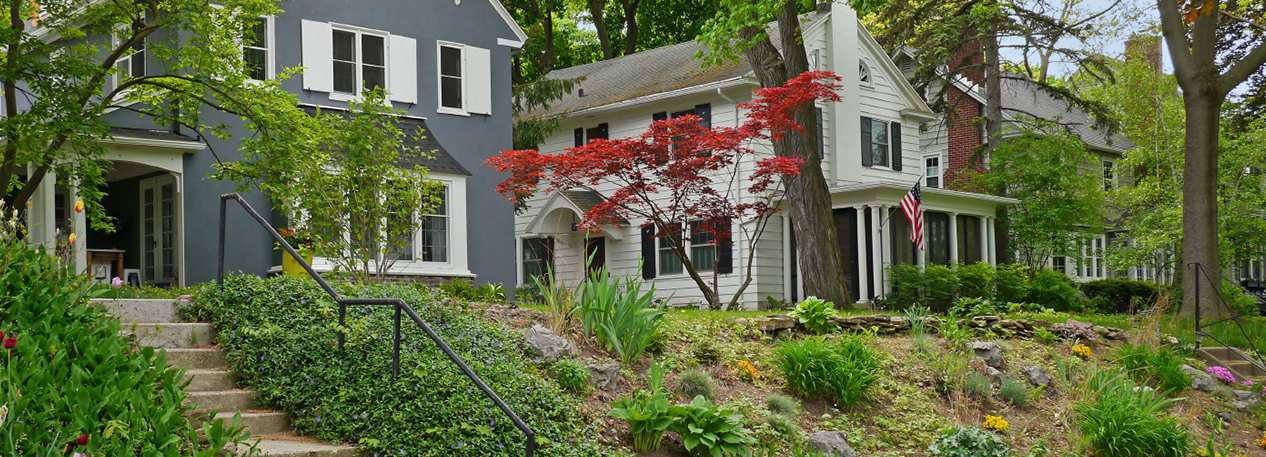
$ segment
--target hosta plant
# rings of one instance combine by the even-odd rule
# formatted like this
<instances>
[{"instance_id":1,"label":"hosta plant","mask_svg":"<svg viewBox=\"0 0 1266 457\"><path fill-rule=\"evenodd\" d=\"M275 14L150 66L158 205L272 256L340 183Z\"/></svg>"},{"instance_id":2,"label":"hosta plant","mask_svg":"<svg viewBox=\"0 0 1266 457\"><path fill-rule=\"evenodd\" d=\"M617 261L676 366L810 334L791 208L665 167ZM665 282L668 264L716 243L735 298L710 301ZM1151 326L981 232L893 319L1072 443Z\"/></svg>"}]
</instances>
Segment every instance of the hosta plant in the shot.
<instances>
[{"instance_id":1,"label":"hosta plant","mask_svg":"<svg viewBox=\"0 0 1266 457\"><path fill-rule=\"evenodd\" d=\"M828 301L822 300L816 297L808 297L806 300L798 304L794 310L789 313L789 316L795 318L804 325L807 330L815 334L820 334L829 332L834 326L830 319L838 316L833 303Z\"/></svg>"},{"instance_id":2,"label":"hosta plant","mask_svg":"<svg viewBox=\"0 0 1266 457\"><path fill-rule=\"evenodd\" d=\"M684 446L693 456L708 457L738 456L745 457L751 456L750 447L756 442L744 427L742 414L732 409L714 404L701 396L697 396L689 405L676 405L669 408L669 414L674 418L667 430L680 434L682 438Z\"/></svg>"},{"instance_id":3,"label":"hosta plant","mask_svg":"<svg viewBox=\"0 0 1266 457\"><path fill-rule=\"evenodd\" d=\"M612 417L627 420L633 436L635 450L639 452L654 450L659 448L665 431L673 420L669 413L669 403L662 385L666 366L661 362L652 366L650 374L650 389L635 391L631 397L625 397L618 401L611 403L613 409L609 413Z\"/></svg>"},{"instance_id":4,"label":"hosta plant","mask_svg":"<svg viewBox=\"0 0 1266 457\"><path fill-rule=\"evenodd\" d=\"M973 426L964 426L946 430L928 449L929 455L936 457L1010 457L1010 450L1002 439L992 433Z\"/></svg>"}]
</instances>

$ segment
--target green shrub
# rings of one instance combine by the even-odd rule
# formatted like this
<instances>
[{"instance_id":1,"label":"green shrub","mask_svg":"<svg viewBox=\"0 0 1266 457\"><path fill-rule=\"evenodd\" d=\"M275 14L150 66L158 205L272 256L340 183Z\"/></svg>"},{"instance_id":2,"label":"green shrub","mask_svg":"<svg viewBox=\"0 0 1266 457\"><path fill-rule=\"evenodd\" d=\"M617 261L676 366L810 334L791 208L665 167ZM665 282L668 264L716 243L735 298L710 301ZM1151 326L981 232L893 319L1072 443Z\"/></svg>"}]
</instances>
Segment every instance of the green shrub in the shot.
<instances>
[{"instance_id":1,"label":"green shrub","mask_svg":"<svg viewBox=\"0 0 1266 457\"><path fill-rule=\"evenodd\" d=\"M663 386L664 378L667 367L662 361L651 366L648 381L649 389L633 391L632 397L624 397L619 401L611 403L613 409L608 413L613 417L626 420L633 436L635 449L640 452L652 451L659 448L665 431L670 425L673 418L668 414L669 406Z\"/></svg>"},{"instance_id":2,"label":"green shrub","mask_svg":"<svg viewBox=\"0 0 1266 457\"><path fill-rule=\"evenodd\" d=\"M924 274L917 266L904 264L894 264L889 267L889 273L891 284L891 292L886 295L885 300L893 305L892 309L901 310L913 305L922 304L926 306L922 292L925 286Z\"/></svg>"},{"instance_id":3,"label":"green shrub","mask_svg":"<svg viewBox=\"0 0 1266 457\"><path fill-rule=\"evenodd\" d=\"M975 316L988 315L994 315L998 314L998 310L993 301L981 298L963 297L954 301L954 305L950 308L948 314L955 317L970 318Z\"/></svg>"},{"instance_id":4,"label":"green shrub","mask_svg":"<svg viewBox=\"0 0 1266 457\"><path fill-rule=\"evenodd\" d=\"M577 361L569 359L563 359L554 363L551 368L560 387L568 391L579 394L585 394L588 390L591 377L591 373L588 367Z\"/></svg>"},{"instance_id":5,"label":"green shrub","mask_svg":"<svg viewBox=\"0 0 1266 457\"><path fill-rule=\"evenodd\" d=\"M16 233L8 232L10 219L0 216L0 331L16 345L10 349L0 349L0 403L8 412L0 415L0 455L61 455L67 441L87 434L87 443L73 450L86 455L123 455L214 456L229 443L244 441L247 436L239 427L219 421L202 426L209 443L200 446L197 431L184 415L194 408L183 404L188 396L182 391L184 371L168 367L166 353L148 347L132 352L128 338L119 335L120 321L88 302L92 279L75 273L42 247L33 250Z\"/></svg>"},{"instance_id":6,"label":"green shrub","mask_svg":"<svg viewBox=\"0 0 1266 457\"><path fill-rule=\"evenodd\" d=\"M963 379L962 389L964 393L973 398L984 401L989 399L992 393L992 382L991 377L985 374L972 370L967 372Z\"/></svg>"},{"instance_id":7,"label":"green shrub","mask_svg":"<svg viewBox=\"0 0 1266 457\"><path fill-rule=\"evenodd\" d=\"M1061 312L1066 312L1072 310L1076 301L1077 288L1071 278L1063 273L1048 269L1035 269L1032 278L1029 283L1025 301L1038 304Z\"/></svg>"},{"instance_id":8,"label":"green shrub","mask_svg":"<svg viewBox=\"0 0 1266 457\"><path fill-rule=\"evenodd\" d=\"M473 293L476 300L484 302L495 303L505 303L507 296L504 285L499 283L485 283L478 286Z\"/></svg>"},{"instance_id":9,"label":"green shrub","mask_svg":"<svg viewBox=\"0 0 1266 457\"><path fill-rule=\"evenodd\" d=\"M1174 417L1165 412L1175 404L1176 400L1163 397L1153 390L1140 388L1126 375L1116 370L1101 370L1091 375L1087 383L1089 391L1088 398L1077 405L1078 418L1074 423L1079 429L1087 446L1100 455L1107 457L1126 457L1143 456L1180 457L1186 454L1189 438L1187 428Z\"/></svg>"},{"instance_id":10,"label":"green shrub","mask_svg":"<svg viewBox=\"0 0 1266 457\"><path fill-rule=\"evenodd\" d=\"M339 351L334 345L338 335L338 308L313 281L281 277L265 279L236 275L226 278L224 287L205 287L194 302L217 328L220 345L227 351L226 360L244 385L258 392L259 405L286 411L295 427L320 439L361 444L361 453L424 456L521 456L524 436L415 325L406 321L403 326L400 379L392 380L392 316L391 307L348 307L346 345ZM510 329L481 321L478 315L462 306L445 306L419 288L396 284L362 286L336 282L335 287L343 297L393 297L402 299L535 431L541 455L586 456L601 454L594 424L580 413L580 401L564 392L521 353L522 335Z\"/></svg>"},{"instance_id":11,"label":"green shrub","mask_svg":"<svg viewBox=\"0 0 1266 457\"><path fill-rule=\"evenodd\" d=\"M1162 389L1180 392L1188 387L1191 381L1190 376L1181 369L1183 362L1183 357L1175 351L1169 348L1155 348L1142 344L1138 345L1126 343L1117 349L1116 355L1119 366L1132 376L1136 380L1142 382L1152 381Z\"/></svg>"},{"instance_id":12,"label":"green shrub","mask_svg":"<svg viewBox=\"0 0 1266 457\"><path fill-rule=\"evenodd\" d=\"M514 293L514 299L517 304L539 304L544 303L544 295L540 286L534 279L527 284L515 288Z\"/></svg>"},{"instance_id":13,"label":"green shrub","mask_svg":"<svg viewBox=\"0 0 1266 457\"><path fill-rule=\"evenodd\" d=\"M980 262L973 264L962 264L957 267L957 271L959 283L959 297L970 297L991 300L995 298L994 288L995 280L995 267L985 262Z\"/></svg>"},{"instance_id":14,"label":"green shrub","mask_svg":"<svg viewBox=\"0 0 1266 457\"><path fill-rule=\"evenodd\" d=\"M800 413L800 401L792 396L777 393L769 396L766 400L767 409L773 413L793 417Z\"/></svg>"},{"instance_id":15,"label":"green shrub","mask_svg":"<svg viewBox=\"0 0 1266 457\"><path fill-rule=\"evenodd\" d=\"M669 407L669 413L673 418L668 430L679 434L687 451L696 456L740 456L745 457L750 456L750 446L756 442L744 427L742 415L732 409L715 405L702 396L696 396L690 404Z\"/></svg>"},{"instance_id":16,"label":"green shrub","mask_svg":"<svg viewBox=\"0 0 1266 457\"><path fill-rule=\"evenodd\" d=\"M637 275L626 277L622 286L619 280L611 277L608 269L604 266L597 274L593 274L582 283L577 294L579 301L580 316L586 336L593 335L609 350L614 352L624 363L634 363L645 350L664 321L665 309L655 304L655 286L644 292L642 279Z\"/></svg>"},{"instance_id":17,"label":"green shrub","mask_svg":"<svg viewBox=\"0 0 1266 457\"><path fill-rule=\"evenodd\" d=\"M816 297L808 297L806 300L798 304L795 309L790 312L789 316L796 319L805 326L808 331L815 334L827 333L835 329L835 324L830 320L838 315L834 308L834 304L830 302L822 300Z\"/></svg>"},{"instance_id":18,"label":"green shrub","mask_svg":"<svg viewBox=\"0 0 1266 457\"><path fill-rule=\"evenodd\" d=\"M711 401L714 397L715 382L710 374L697 366L688 369L681 373L678 378L678 392L685 398L689 399L700 396Z\"/></svg>"},{"instance_id":19,"label":"green shrub","mask_svg":"<svg viewBox=\"0 0 1266 457\"><path fill-rule=\"evenodd\" d=\"M797 341L785 341L775 352L776 362L793 390L803 395L823 396L845 407L851 408L867 393L869 388L879 376L882 365L865 337L851 336L830 340L820 337L812 337Z\"/></svg>"},{"instance_id":20,"label":"green shrub","mask_svg":"<svg viewBox=\"0 0 1266 457\"><path fill-rule=\"evenodd\" d=\"M1044 327L1037 327L1034 332L1034 335L1037 340L1045 344L1050 344L1055 342L1059 340L1059 336Z\"/></svg>"},{"instance_id":21,"label":"green shrub","mask_svg":"<svg viewBox=\"0 0 1266 457\"><path fill-rule=\"evenodd\" d=\"M1133 311L1146 310L1155 299L1157 292L1156 284L1152 282L1123 279L1104 279L1081 283L1079 287L1082 293L1088 298L1093 300L1098 297L1103 297L1107 302L1108 308L1100 311L1110 313L1121 313L1130 312L1133 306Z\"/></svg>"},{"instance_id":22,"label":"green shrub","mask_svg":"<svg viewBox=\"0 0 1266 457\"><path fill-rule=\"evenodd\" d=\"M772 413L766 414L764 418L765 423L776 436L778 441L787 442L794 442L799 436L800 432L800 428L799 424L795 418L790 416Z\"/></svg>"},{"instance_id":23,"label":"green shrub","mask_svg":"<svg viewBox=\"0 0 1266 457\"><path fill-rule=\"evenodd\" d=\"M1025 302L1029 294L1029 279L1028 275L1023 267L1015 264L1004 264L997 267L995 273L995 301L1002 302Z\"/></svg>"},{"instance_id":24,"label":"green shrub","mask_svg":"<svg viewBox=\"0 0 1266 457\"><path fill-rule=\"evenodd\" d=\"M1025 381L1018 379L1004 379L999 388L999 396L1012 405L1016 407L1023 407L1027 405L1029 398L1029 388Z\"/></svg>"},{"instance_id":25,"label":"green shrub","mask_svg":"<svg viewBox=\"0 0 1266 457\"><path fill-rule=\"evenodd\" d=\"M705 364L713 364L720 360L721 356L721 349L714 339L709 338L705 338L694 343L691 347L691 354L697 362Z\"/></svg>"},{"instance_id":26,"label":"green shrub","mask_svg":"<svg viewBox=\"0 0 1266 457\"><path fill-rule=\"evenodd\" d=\"M1010 457L1010 451L1005 442L992 433L973 426L965 426L946 430L941 435L928 449L929 455L933 457Z\"/></svg>"},{"instance_id":27,"label":"green shrub","mask_svg":"<svg viewBox=\"0 0 1266 457\"><path fill-rule=\"evenodd\" d=\"M960 325L956 322L950 322L948 318L946 322L942 322L939 330L939 334L947 343L951 348L962 348L968 342L975 338L973 330L965 325Z\"/></svg>"},{"instance_id":28,"label":"green shrub","mask_svg":"<svg viewBox=\"0 0 1266 457\"><path fill-rule=\"evenodd\" d=\"M475 286L470 281L459 279L454 280L434 286L434 287L444 295L450 298L466 301L474 301L478 299Z\"/></svg>"},{"instance_id":29,"label":"green shrub","mask_svg":"<svg viewBox=\"0 0 1266 457\"><path fill-rule=\"evenodd\" d=\"M925 300L921 303L936 312L942 313L949 309L954 300L958 295L960 281L955 270L943 265L933 264L926 266L923 273L924 279L923 296Z\"/></svg>"}]
</instances>

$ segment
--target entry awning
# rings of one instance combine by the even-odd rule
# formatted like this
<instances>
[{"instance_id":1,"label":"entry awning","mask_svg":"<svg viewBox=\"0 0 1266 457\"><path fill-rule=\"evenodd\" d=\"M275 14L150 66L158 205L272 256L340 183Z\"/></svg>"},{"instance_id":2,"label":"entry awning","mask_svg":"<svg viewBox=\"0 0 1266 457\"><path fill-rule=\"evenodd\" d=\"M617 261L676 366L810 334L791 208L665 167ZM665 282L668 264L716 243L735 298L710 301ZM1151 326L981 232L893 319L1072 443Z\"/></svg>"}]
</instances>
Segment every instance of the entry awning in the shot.
<instances>
[{"instance_id":1,"label":"entry awning","mask_svg":"<svg viewBox=\"0 0 1266 457\"><path fill-rule=\"evenodd\" d=\"M531 220L527 228L527 232L543 234L563 234L571 231L572 224L578 221L581 215L605 200L598 192L585 190L555 191L542 207L536 212L536 216ZM603 232L615 239L622 239L622 235L616 230ZM629 226L630 222L621 217L617 222L621 226Z\"/></svg>"}]
</instances>

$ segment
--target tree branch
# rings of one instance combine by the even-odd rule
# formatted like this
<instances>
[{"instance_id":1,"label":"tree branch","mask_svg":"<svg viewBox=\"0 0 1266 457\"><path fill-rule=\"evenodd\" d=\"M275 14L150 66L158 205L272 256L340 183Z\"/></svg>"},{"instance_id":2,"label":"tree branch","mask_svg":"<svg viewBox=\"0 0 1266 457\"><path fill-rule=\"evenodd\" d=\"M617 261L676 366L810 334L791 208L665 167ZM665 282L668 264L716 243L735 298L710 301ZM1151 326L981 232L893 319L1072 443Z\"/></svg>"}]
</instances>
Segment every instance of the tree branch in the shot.
<instances>
[{"instance_id":1,"label":"tree branch","mask_svg":"<svg viewBox=\"0 0 1266 457\"><path fill-rule=\"evenodd\" d=\"M1218 78L1217 85L1218 95L1223 97L1266 64L1266 41L1258 44L1238 62Z\"/></svg>"},{"instance_id":2,"label":"tree branch","mask_svg":"<svg viewBox=\"0 0 1266 457\"><path fill-rule=\"evenodd\" d=\"M1185 23L1179 10L1176 0L1157 0L1158 7L1161 20L1161 29L1174 64L1175 76L1185 91L1191 90L1194 82L1195 60L1190 50Z\"/></svg>"}]
</instances>

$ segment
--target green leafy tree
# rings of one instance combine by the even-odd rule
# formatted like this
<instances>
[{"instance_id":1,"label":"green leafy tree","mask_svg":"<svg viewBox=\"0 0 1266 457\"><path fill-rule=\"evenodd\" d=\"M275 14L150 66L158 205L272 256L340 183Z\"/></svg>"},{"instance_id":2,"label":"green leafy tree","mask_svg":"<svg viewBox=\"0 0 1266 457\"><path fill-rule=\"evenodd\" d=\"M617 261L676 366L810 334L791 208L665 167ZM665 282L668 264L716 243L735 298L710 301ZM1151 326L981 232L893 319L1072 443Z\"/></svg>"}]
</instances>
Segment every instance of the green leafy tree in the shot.
<instances>
[{"instance_id":1,"label":"green leafy tree","mask_svg":"<svg viewBox=\"0 0 1266 457\"><path fill-rule=\"evenodd\" d=\"M245 178L238 181L241 188L257 188L265 192L292 225L304 227L324 234L317 253L333 262L336 273L345 273L361 283L384 278L397 260L413 259L416 234L425 222L425 216L445 204L443 184L427 179L428 171L416 162L434 152L404 146L407 135L421 136L423 132L405 132L397 126L395 117L403 113L386 106L382 89L369 92L363 101L353 101L349 112L317 113L318 126L304 153L291 156L282 165L270 157L253 156L226 166L223 170ZM421 253L436 256L449 253Z\"/></svg>"},{"instance_id":2,"label":"green leafy tree","mask_svg":"<svg viewBox=\"0 0 1266 457\"><path fill-rule=\"evenodd\" d=\"M0 119L0 134L7 140L0 148L0 186L4 209L25 207L39 185L52 175L62 184L76 187L95 228L111 229L99 201L105 185L104 177L111 167L101 143L110 138L106 114L115 110L137 113L161 126L176 125L205 136L230 137L230 127L204 120L205 114L216 111L242 117L253 135L242 140L241 147L247 154L287 156L309 124L294 95L281 89L280 81L294 73L288 70L269 82L250 83L253 68L242 58L242 41L253 39L252 27L261 16L279 13L277 2L270 0L223 0L213 9L206 0L154 0L107 2L9 0L0 5L9 21L0 31L3 60L0 64L0 90L5 116ZM147 60L145 72L133 75L120 60ZM18 175L23 166L31 170L25 178Z\"/></svg>"},{"instance_id":3,"label":"green leafy tree","mask_svg":"<svg viewBox=\"0 0 1266 457\"><path fill-rule=\"evenodd\" d=\"M1018 263L1031 267L1041 267L1050 256L1074 256L1088 237L1102 232L1104 223L1104 197L1101 181L1092 171L1097 165L1095 156L1088 151L1080 138L1050 122L1031 120L1019 135L1008 138L991 154L989 172L983 173L967 172L971 177L992 193L1018 199L1017 203L1006 208L1007 228Z\"/></svg>"}]
</instances>

